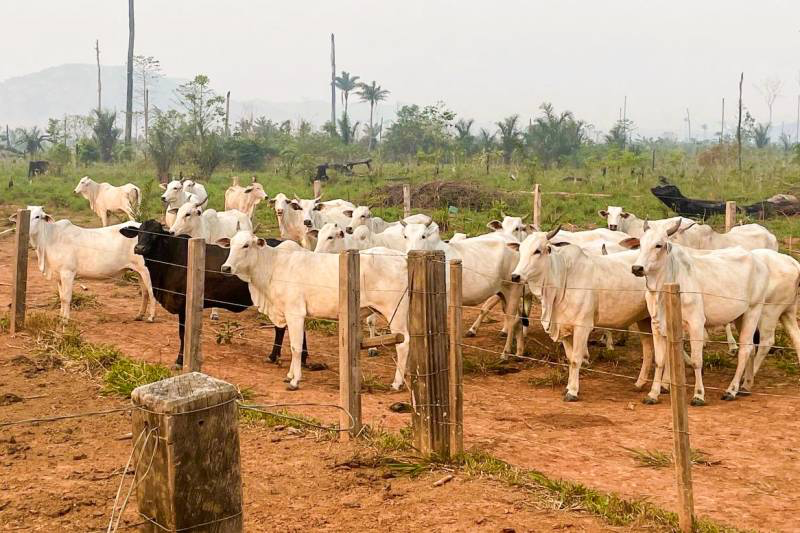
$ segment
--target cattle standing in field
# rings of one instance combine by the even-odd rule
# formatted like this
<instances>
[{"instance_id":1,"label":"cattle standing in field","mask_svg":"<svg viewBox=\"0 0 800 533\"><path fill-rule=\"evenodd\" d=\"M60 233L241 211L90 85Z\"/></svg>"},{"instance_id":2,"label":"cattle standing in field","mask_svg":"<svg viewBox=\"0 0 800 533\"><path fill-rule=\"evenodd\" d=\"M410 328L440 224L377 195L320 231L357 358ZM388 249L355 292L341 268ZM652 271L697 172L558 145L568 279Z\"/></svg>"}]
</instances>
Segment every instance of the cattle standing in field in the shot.
<instances>
[{"instance_id":1,"label":"cattle standing in field","mask_svg":"<svg viewBox=\"0 0 800 533\"><path fill-rule=\"evenodd\" d=\"M57 222L39 206L27 206L30 211L30 244L36 251L39 269L49 281L55 275L57 280L60 303L60 314L62 318L69 320L74 280L76 276L88 279L103 279L117 274L123 270L129 269L139 273L142 298L142 302L136 320L141 320L147 311L147 322L153 322L155 312L155 304L150 276L142 258L134 253L134 244L120 235L119 231L124 228L136 228L139 223L129 222L102 228L83 228L73 225L69 220L61 220ZM11 221L16 221L16 214L11 217Z\"/></svg>"},{"instance_id":2,"label":"cattle standing in field","mask_svg":"<svg viewBox=\"0 0 800 533\"><path fill-rule=\"evenodd\" d=\"M249 284L254 303L260 311L268 315L273 324L288 327L292 352L292 362L287 377L289 390L297 390L301 378L300 349L306 317L337 319L339 310L339 257L331 254L319 254L303 250L295 251L282 246L275 249L268 247L266 241L247 231L241 231L229 240L223 240L218 244L230 247L230 255L221 268L222 272L234 274ZM379 313L387 320L391 333L403 333L405 341L396 345L397 365L392 388L398 390L403 386L409 339L407 326L408 310L406 257L392 255L392 250L377 248L360 257L361 290L360 305Z\"/></svg>"},{"instance_id":3,"label":"cattle standing in field","mask_svg":"<svg viewBox=\"0 0 800 533\"><path fill-rule=\"evenodd\" d=\"M291 200L283 193L278 193L272 203L276 213L281 234L281 238L295 241L305 248L311 250L315 249L316 241L308 231L312 229L320 229L326 222L339 222L342 227L349 223L349 218L343 215L342 211L356 207L351 203L341 199L324 202L320 202L320 198L310 199L300 199L296 197ZM319 215L324 210L330 213L335 213L335 219Z\"/></svg>"},{"instance_id":4,"label":"cattle standing in field","mask_svg":"<svg viewBox=\"0 0 800 533\"><path fill-rule=\"evenodd\" d=\"M520 244L510 242L509 246L520 250L520 259L510 278L514 282L527 283L531 290L541 295L542 325L553 341L562 343L569 363L569 380L564 397L564 401L577 401L579 391L579 374L583 360L588 357L588 339L593 328L624 329L635 323L642 333L643 361L636 385L637 389L644 386L653 360L653 342L650 333L650 321L644 293L646 289L644 280L630 275L629 271L637 256L637 252L618 253L606 256L590 255L576 245L557 247L553 242L559 228L547 233L533 233ZM523 342L518 338L517 354L522 356ZM506 352L511 345L507 342Z\"/></svg>"},{"instance_id":5,"label":"cattle standing in field","mask_svg":"<svg viewBox=\"0 0 800 533\"><path fill-rule=\"evenodd\" d=\"M264 190L262 185L255 181L255 176L253 176L251 184L245 187L239 186L237 178L234 178L234 183L225 191L225 210L236 209L246 214L251 220L256 207L262 200L267 199L267 195Z\"/></svg>"},{"instance_id":6,"label":"cattle standing in field","mask_svg":"<svg viewBox=\"0 0 800 533\"><path fill-rule=\"evenodd\" d=\"M98 183L84 175L73 192L81 195L89 201L90 207L99 217L103 226L107 226L109 212L122 212L131 220L135 220L135 213L138 212L141 201L141 192L137 186L129 183L118 187L105 183Z\"/></svg>"},{"instance_id":7,"label":"cattle standing in field","mask_svg":"<svg viewBox=\"0 0 800 533\"><path fill-rule=\"evenodd\" d=\"M400 221L394 222L388 222L379 217L373 216L368 206L359 206L353 209L346 209L342 211L342 214L350 219L345 228L346 233L351 234L357 227L364 226L368 227L371 232L375 234L383 233L390 228L396 227L400 225ZM428 224L432 220L429 216L422 214L416 214L402 219L407 223L415 223Z\"/></svg>"},{"instance_id":8,"label":"cattle standing in field","mask_svg":"<svg viewBox=\"0 0 800 533\"><path fill-rule=\"evenodd\" d=\"M29 179L33 177L38 175L42 175L47 173L49 169L49 162L44 160L39 160L37 161L30 161L27 176Z\"/></svg>"},{"instance_id":9,"label":"cattle standing in field","mask_svg":"<svg viewBox=\"0 0 800 533\"><path fill-rule=\"evenodd\" d=\"M166 209L165 216L165 222L168 227L175 223L176 210L186 203L194 203L201 207L208 199L204 188L200 191L202 185L198 185L193 182L186 181L172 180L167 185L161 184L160 186L164 192L162 193L161 198L162 203ZM196 194L188 190L187 183L192 183L192 190L198 190L201 194Z\"/></svg>"},{"instance_id":10,"label":"cattle standing in field","mask_svg":"<svg viewBox=\"0 0 800 533\"><path fill-rule=\"evenodd\" d=\"M133 247L134 251L143 262L153 282L153 288L156 300L170 313L178 316L180 346L175 364L178 368L183 365L185 312L186 304L186 269L188 258L188 236L173 237L159 221L147 220L138 227L126 227L118 230ZM227 258L228 251L212 244L206 244L205 257L205 268L203 308L216 307L239 313L249 308L252 304L248 285L235 277L222 274L220 268ZM268 361L275 363L280 357L285 328L276 327L273 347ZM302 342L302 364L306 365L307 349L305 338ZM267 242L271 246L278 246L281 241L271 239Z\"/></svg>"},{"instance_id":11,"label":"cattle standing in field","mask_svg":"<svg viewBox=\"0 0 800 533\"><path fill-rule=\"evenodd\" d=\"M654 334L656 364L651 391L645 399L645 403L656 403L660 392L666 352L666 327L663 288L665 283L679 283L681 292L680 296L682 316L691 348L691 363L695 373L695 384L692 405L705 405L702 372L705 327L722 326L735 322L739 332L738 362L734 378L723 396L725 400L735 399L749 358L752 353L754 339L767 295L769 283L769 270L754 254L739 247L721 250L696 252L668 240L680 228L680 220L670 228L646 231L639 240L640 249L639 254L631 270L634 275L645 278L647 289L646 297Z\"/></svg>"}]
</instances>

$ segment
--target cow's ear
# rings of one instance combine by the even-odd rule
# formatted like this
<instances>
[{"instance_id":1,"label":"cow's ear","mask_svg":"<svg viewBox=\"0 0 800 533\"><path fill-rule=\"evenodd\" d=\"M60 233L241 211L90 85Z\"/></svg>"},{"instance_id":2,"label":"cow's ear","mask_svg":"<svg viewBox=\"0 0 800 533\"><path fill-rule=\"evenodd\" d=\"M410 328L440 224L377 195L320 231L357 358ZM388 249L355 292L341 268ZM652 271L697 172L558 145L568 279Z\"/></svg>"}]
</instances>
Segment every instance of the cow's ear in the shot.
<instances>
[{"instance_id":1,"label":"cow's ear","mask_svg":"<svg viewBox=\"0 0 800 533\"><path fill-rule=\"evenodd\" d=\"M665 248L667 254L669 254L671 252L672 244L669 242L667 242Z\"/></svg>"},{"instance_id":2,"label":"cow's ear","mask_svg":"<svg viewBox=\"0 0 800 533\"><path fill-rule=\"evenodd\" d=\"M44 220L49 223L51 223L55 222L55 218L48 214L44 214Z\"/></svg>"},{"instance_id":3,"label":"cow's ear","mask_svg":"<svg viewBox=\"0 0 800 533\"><path fill-rule=\"evenodd\" d=\"M493 230L496 231L502 230L502 223L498 220L493 220L489 222L488 221L487 226L488 228Z\"/></svg>"},{"instance_id":4,"label":"cow's ear","mask_svg":"<svg viewBox=\"0 0 800 533\"><path fill-rule=\"evenodd\" d=\"M139 232L138 228L130 226L120 228L119 232L124 236L127 238L134 238L138 237Z\"/></svg>"},{"instance_id":5,"label":"cow's ear","mask_svg":"<svg viewBox=\"0 0 800 533\"><path fill-rule=\"evenodd\" d=\"M553 247L554 246L557 247L561 247L566 246L571 244L570 242L564 241L560 241L562 242L551 243Z\"/></svg>"},{"instance_id":6,"label":"cow's ear","mask_svg":"<svg viewBox=\"0 0 800 533\"><path fill-rule=\"evenodd\" d=\"M342 212L345 217L351 218L353 215L353 210L351 209L349 209Z\"/></svg>"},{"instance_id":7,"label":"cow's ear","mask_svg":"<svg viewBox=\"0 0 800 533\"><path fill-rule=\"evenodd\" d=\"M306 234L311 237L316 239L317 237L318 239L319 230L317 229L309 229L311 230L307 230Z\"/></svg>"},{"instance_id":8,"label":"cow's ear","mask_svg":"<svg viewBox=\"0 0 800 533\"><path fill-rule=\"evenodd\" d=\"M638 249L640 245L639 239L634 237L630 237L619 242L619 245L625 248L630 249Z\"/></svg>"},{"instance_id":9,"label":"cow's ear","mask_svg":"<svg viewBox=\"0 0 800 533\"><path fill-rule=\"evenodd\" d=\"M697 223L693 222L691 223L685 227L680 227L678 231L678 233L683 233L685 232L692 227L696 225L696 224Z\"/></svg>"},{"instance_id":10,"label":"cow's ear","mask_svg":"<svg viewBox=\"0 0 800 533\"><path fill-rule=\"evenodd\" d=\"M167 210L167 213L174 214L176 214L177 213L179 209L175 207L172 207Z\"/></svg>"},{"instance_id":11,"label":"cow's ear","mask_svg":"<svg viewBox=\"0 0 800 533\"><path fill-rule=\"evenodd\" d=\"M609 213L605 210L599 210L598 213L599 216L603 218L607 218L608 214Z\"/></svg>"},{"instance_id":12,"label":"cow's ear","mask_svg":"<svg viewBox=\"0 0 800 533\"><path fill-rule=\"evenodd\" d=\"M162 183L160 183L159 186L161 189L162 190L166 191L167 189L166 185Z\"/></svg>"},{"instance_id":13,"label":"cow's ear","mask_svg":"<svg viewBox=\"0 0 800 533\"><path fill-rule=\"evenodd\" d=\"M520 243L514 242L510 242L506 243L507 247L514 251L519 251L520 247Z\"/></svg>"},{"instance_id":14,"label":"cow's ear","mask_svg":"<svg viewBox=\"0 0 800 533\"><path fill-rule=\"evenodd\" d=\"M230 238L221 238L216 241L216 245L221 247L224 248L230 248Z\"/></svg>"},{"instance_id":15,"label":"cow's ear","mask_svg":"<svg viewBox=\"0 0 800 533\"><path fill-rule=\"evenodd\" d=\"M316 203L313 209L315 211L320 211L324 209L325 209L326 205L321 203Z\"/></svg>"},{"instance_id":16,"label":"cow's ear","mask_svg":"<svg viewBox=\"0 0 800 533\"><path fill-rule=\"evenodd\" d=\"M533 224L528 224L525 226L525 230L530 233L533 232L537 231L537 229L535 225Z\"/></svg>"},{"instance_id":17,"label":"cow's ear","mask_svg":"<svg viewBox=\"0 0 800 533\"><path fill-rule=\"evenodd\" d=\"M248 186L250 187L245 188L244 193L250 193L252 192L254 188L253 186Z\"/></svg>"},{"instance_id":18,"label":"cow's ear","mask_svg":"<svg viewBox=\"0 0 800 533\"><path fill-rule=\"evenodd\" d=\"M256 244L259 248L263 248L267 245L267 241L266 240L262 238L258 238L257 240L256 238Z\"/></svg>"},{"instance_id":19,"label":"cow's ear","mask_svg":"<svg viewBox=\"0 0 800 533\"><path fill-rule=\"evenodd\" d=\"M289 204L293 210L302 210L302 208L297 202L293 201Z\"/></svg>"},{"instance_id":20,"label":"cow's ear","mask_svg":"<svg viewBox=\"0 0 800 533\"><path fill-rule=\"evenodd\" d=\"M630 215L630 213L624 212L622 212L621 215L622 218L627 219Z\"/></svg>"}]
</instances>

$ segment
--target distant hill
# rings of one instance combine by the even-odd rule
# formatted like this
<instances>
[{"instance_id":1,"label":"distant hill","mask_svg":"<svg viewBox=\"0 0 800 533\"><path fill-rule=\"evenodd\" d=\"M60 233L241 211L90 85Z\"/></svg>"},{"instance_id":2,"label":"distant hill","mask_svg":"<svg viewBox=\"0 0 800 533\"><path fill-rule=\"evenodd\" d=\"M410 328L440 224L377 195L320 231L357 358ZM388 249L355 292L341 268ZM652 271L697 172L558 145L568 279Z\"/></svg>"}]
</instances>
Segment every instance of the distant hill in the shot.
<instances>
[{"instance_id":1,"label":"distant hill","mask_svg":"<svg viewBox=\"0 0 800 533\"><path fill-rule=\"evenodd\" d=\"M66 114L87 114L97 106L96 66L89 64L66 64L48 68L39 72L0 81L0 127L8 124L12 127L46 126L48 118L62 117ZM312 101L277 103L262 99L243 101L237 100L233 91L231 106L231 119L233 123L241 116L265 116L274 121L305 119L317 125L323 124L330 116L329 101ZM101 66L103 108L125 110L125 68L121 66ZM163 109L175 107L173 92L175 88L186 80L164 76L150 91L150 104ZM368 119L369 108L366 104L356 103L357 97L353 95L349 108L355 120L365 123ZM377 122L383 114L384 120L394 116L389 105L382 104L376 117ZM224 90L217 87L218 91L224 95Z\"/></svg>"}]
</instances>

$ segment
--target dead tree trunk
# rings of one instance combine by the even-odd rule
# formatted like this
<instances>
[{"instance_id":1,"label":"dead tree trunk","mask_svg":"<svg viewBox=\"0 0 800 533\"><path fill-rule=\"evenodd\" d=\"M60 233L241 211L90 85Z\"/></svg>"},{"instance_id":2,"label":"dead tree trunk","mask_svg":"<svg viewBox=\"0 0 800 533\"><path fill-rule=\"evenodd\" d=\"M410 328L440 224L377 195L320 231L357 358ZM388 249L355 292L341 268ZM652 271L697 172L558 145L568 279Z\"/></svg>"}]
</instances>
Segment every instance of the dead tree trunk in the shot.
<instances>
[{"instance_id":1,"label":"dead tree trunk","mask_svg":"<svg viewBox=\"0 0 800 533\"><path fill-rule=\"evenodd\" d=\"M742 167L742 141L741 130L742 108L742 97L743 75L742 71L740 78L739 89L738 112L737 136L738 154L738 168L741 173Z\"/></svg>"},{"instance_id":2,"label":"dead tree trunk","mask_svg":"<svg viewBox=\"0 0 800 533\"><path fill-rule=\"evenodd\" d=\"M336 69L335 62L335 38L333 32L331 35L331 103L331 116L332 132L336 132L336 113L335 109L336 105L335 88Z\"/></svg>"},{"instance_id":3,"label":"dead tree trunk","mask_svg":"<svg viewBox=\"0 0 800 533\"><path fill-rule=\"evenodd\" d=\"M101 82L100 54L99 49L99 40L96 40L96 50L97 72L97 83L98 103L97 110L98 114L102 111L101 101L101 95L102 91Z\"/></svg>"},{"instance_id":4,"label":"dead tree trunk","mask_svg":"<svg viewBox=\"0 0 800 533\"><path fill-rule=\"evenodd\" d=\"M130 145L131 141L132 127L133 99L133 69L135 22L134 21L134 0L128 0L129 16L129 34L128 43L127 66L126 112L125 129L125 141L126 145Z\"/></svg>"}]
</instances>

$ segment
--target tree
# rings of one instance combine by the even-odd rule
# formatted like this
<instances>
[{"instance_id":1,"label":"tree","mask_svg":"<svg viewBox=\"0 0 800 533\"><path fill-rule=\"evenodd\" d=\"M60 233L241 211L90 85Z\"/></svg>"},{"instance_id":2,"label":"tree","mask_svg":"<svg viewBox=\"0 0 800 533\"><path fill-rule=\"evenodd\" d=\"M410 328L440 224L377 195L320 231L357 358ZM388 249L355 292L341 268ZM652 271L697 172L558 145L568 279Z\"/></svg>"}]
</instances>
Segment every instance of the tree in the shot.
<instances>
[{"instance_id":1,"label":"tree","mask_svg":"<svg viewBox=\"0 0 800 533\"><path fill-rule=\"evenodd\" d=\"M134 21L134 0L128 0L129 35L128 40L127 69L126 106L125 137L125 141L126 145L130 145L131 141L133 111L133 73L134 43L134 30L135 26Z\"/></svg>"},{"instance_id":2,"label":"tree","mask_svg":"<svg viewBox=\"0 0 800 533\"><path fill-rule=\"evenodd\" d=\"M37 126L33 126L31 129L19 128L15 131L16 143L17 147L21 149L24 154L28 154L33 159L37 153L43 150L45 142L52 142L47 134L42 132Z\"/></svg>"},{"instance_id":3,"label":"tree","mask_svg":"<svg viewBox=\"0 0 800 533\"><path fill-rule=\"evenodd\" d=\"M359 86L358 80L360 76L351 76L347 71L342 71L341 75L335 78L335 85L342 93L342 100L344 107L344 115L348 115L348 106L349 94Z\"/></svg>"},{"instance_id":4,"label":"tree","mask_svg":"<svg viewBox=\"0 0 800 533\"><path fill-rule=\"evenodd\" d=\"M188 124L192 134L204 139L207 134L215 129L224 115L224 97L216 94L210 87L210 80L207 75L199 74L191 81L180 85L175 91L178 103L187 113Z\"/></svg>"},{"instance_id":5,"label":"tree","mask_svg":"<svg viewBox=\"0 0 800 533\"><path fill-rule=\"evenodd\" d=\"M556 113L551 103L543 103L540 107L542 115L536 118L525 133L525 142L528 148L546 167L561 162L564 158L573 157L577 154L586 139L586 126L584 122L576 119L571 111ZM621 128L620 133L624 136L625 130Z\"/></svg>"},{"instance_id":6,"label":"tree","mask_svg":"<svg viewBox=\"0 0 800 533\"><path fill-rule=\"evenodd\" d=\"M495 147L495 134L489 131L484 128L481 128L478 135L477 140L477 146L480 151L484 152L493 151Z\"/></svg>"},{"instance_id":7,"label":"tree","mask_svg":"<svg viewBox=\"0 0 800 533\"><path fill-rule=\"evenodd\" d=\"M764 101L768 108L769 118L767 125L767 133L772 126L773 108L776 99L780 96L780 92L782 87L782 81L778 78L768 78L763 80L761 85L756 87L762 95Z\"/></svg>"},{"instance_id":8,"label":"tree","mask_svg":"<svg viewBox=\"0 0 800 533\"><path fill-rule=\"evenodd\" d=\"M452 111L448 110L442 102L420 108L418 105L409 105L403 106L397 111L394 123L389 127L383 143L384 153L391 157L408 156L414 156L420 153L430 154L448 147L452 140L447 130L455 115Z\"/></svg>"},{"instance_id":9,"label":"tree","mask_svg":"<svg viewBox=\"0 0 800 533\"><path fill-rule=\"evenodd\" d=\"M454 125L456 132L456 140L464 155L467 156L472 154L475 141L475 137L471 134L471 128L474 123L474 119L459 119Z\"/></svg>"},{"instance_id":10,"label":"tree","mask_svg":"<svg viewBox=\"0 0 800 533\"><path fill-rule=\"evenodd\" d=\"M115 126L116 120L116 113L109 111L100 111L94 110L94 119L92 127L93 135L93 139L97 146L99 153L100 159L105 162L111 162L113 155L115 146L122 131Z\"/></svg>"},{"instance_id":11,"label":"tree","mask_svg":"<svg viewBox=\"0 0 800 533\"><path fill-rule=\"evenodd\" d=\"M183 140L184 120L183 115L174 110L163 112L156 110L154 123L148 134L147 151L156 168L157 176L160 182L166 183L168 179L170 170L177 157L180 146Z\"/></svg>"},{"instance_id":12,"label":"tree","mask_svg":"<svg viewBox=\"0 0 800 533\"><path fill-rule=\"evenodd\" d=\"M626 143L626 127L623 120L618 120L615 124L604 137L607 145L623 150Z\"/></svg>"},{"instance_id":13,"label":"tree","mask_svg":"<svg viewBox=\"0 0 800 533\"><path fill-rule=\"evenodd\" d=\"M50 167L54 175L62 176L64 168L71 162L72 151L65 144L57 143L51 147L47 154L47 158L50 163Z\"/></svg>"},{"instance_id":14,"label":"tree","mask_svg":"<svg viewBox=\"0 0 800 533\"><path fill-rule=\"evenodd\" d=\"M791 137L787 132L782 132L779 138L784 151L788 153L792 148L792 144Z\"/></svg>"},{"instance_id":15,"label":"tree","mask_svg":"<svg viewBox=\"0 0 800 533\"><path fill-rule=\"evenodd\" d=\"M348 116L344 111L338 122L339 131L338 133L340 138L345 145L351 144L355 141L356 133L359 123L351 124Z\"/></svg>"},{"instance_id":16,"label":"tree","mask_svg":"<svg viewBox=\"0 0 800 533\"><path fill-rule=\"evenodd\" d=\"M149 87L162 77L160 61L152 56L146 56L138 55L134 57L134 76L136 87L135 94L141 106L144 117L145 143L147 139L149 125Z\"/></svg>"},{"instance_id":17,"label":"tree","mask_svg":"<svg viewBox=\"0 0 800 533\"><path fill-rule=\"evenodd\" d=\"M62 121L58 119L50 118L48 122L46 133L49 139L53 143L58 143L59 137L64 136L64 144L66 144L66 138L65 133L63 130L63 126Z\"/></svg>"},{"instance_id":18,"label":"tree","mask_svg":"<svg viewBox=\"0 0 800 533\"><path fill-rule=\"evenodd\" d=\"M514 114L496 123L500 137L500 145L503 152L503 159L505 164L510 164L513 151L521 145L520 138L520 132L517 125L519 120L519 115Z\"/></svg>"},{"instance_id":19,"label":"tree","mask_svg":"<svg viewBox=\"0 0 800 533\"><path fill-rule=\"evenodd\" d=\"M385 100L391 92L384 89L377 85L374 79L371 84L359 84L358 94L362 102L369 102L370 106L369 130L369 142L368 149L372 149L373 145L373 141L376 136L375 131L373 117L374 119L374 110L378 102Z\"/></svg>"},{"instance_id":20,"label":"tree","mask_svg":"<svg viewBox=\"0 0 800 533\"><path fill-rule=\"evenodd\" d=\"M755 143L757 148L763 148L770 144L770 140L769 133L770 127L770 123L760 123L755 125L753 129L753 140Z\"/></svg>"}]
</instances>

